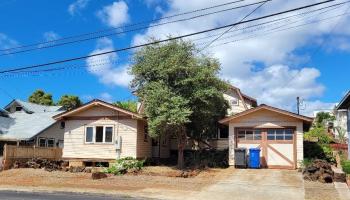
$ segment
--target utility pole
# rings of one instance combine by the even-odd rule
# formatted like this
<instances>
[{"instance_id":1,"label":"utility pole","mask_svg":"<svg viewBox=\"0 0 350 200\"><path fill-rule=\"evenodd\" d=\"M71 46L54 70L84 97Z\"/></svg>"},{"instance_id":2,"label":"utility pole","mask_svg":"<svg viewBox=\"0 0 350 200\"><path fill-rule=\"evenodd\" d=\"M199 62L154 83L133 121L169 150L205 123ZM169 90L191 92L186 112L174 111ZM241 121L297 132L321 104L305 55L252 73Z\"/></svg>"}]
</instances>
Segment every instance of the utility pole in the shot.
<instances>
[{"instance_id":1,"label":"utility pole","mask_svg":"<svg viewBox=\"0 0 350 200\"><path fill-rule=\"evenodd\" d=\"M300 112L300 106L299 108L300 104L300 100L299 96L296 98L297 102L297 113L299 116Z\"/></svg>"}]
</instances>

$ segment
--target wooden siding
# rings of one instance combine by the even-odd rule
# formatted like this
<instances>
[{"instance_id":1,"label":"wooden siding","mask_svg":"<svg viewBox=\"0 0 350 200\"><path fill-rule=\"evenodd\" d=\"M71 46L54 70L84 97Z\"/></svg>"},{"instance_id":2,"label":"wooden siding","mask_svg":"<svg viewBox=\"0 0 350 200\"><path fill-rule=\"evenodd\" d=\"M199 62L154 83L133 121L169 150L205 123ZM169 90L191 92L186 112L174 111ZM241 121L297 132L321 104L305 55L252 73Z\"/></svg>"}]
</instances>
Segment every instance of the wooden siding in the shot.
<instances>
[{"instance_id":1,"label":"wooden siding","mask_svg":"<svg viewBox=\"0 0 350 200\"><path fill-rule=\"evenodd\" d=\"M255 127L264 128L281 127L296 127L296 149L297 155L296 153L297 166L299 167L300 163L303 159L303 122L295 118L280 114L271 111L265 110L261 110L254 113L249 114L233 120L229 124L229 164L234 166L234 156L235 138L234 136L235 128L244 127L250 127L254 128Z\"/></svg>"},{"instance_id":2,"label":"wooden siding","mask_svg":"<svg viewBox=\"0 0 350 200\"><path fill-rule=\"evenodd\" d=\"M108 120L102 119L100 120L92 121L82 120L72 120L66 121L66 125L64 137L64 144L63 157L67 159L71 158L72 159L78 158L79 159L84 159L82 158L90 159L94 158L99 159L114 159L126 157L136 157L137 120ZM97 126L99 125L114 125L113 144L85 144L85 126ZM119 157L115 146L115 142L118 136L121 136L122 140L122 144Z\"/></svg>"},{"instance_id":3,"label":"wooden siding","mask_svg":"<svg viewBox=\"0 0 350 200\"><path fill-rule=\"evenodd\" d=\"M151 158L152 156L152 142L150 137L148 136L146 140L145 139L144 135L145 127L145 122L143 121L138 121L137 124L137 158Z\"/></svg>"},{"instance_id":4,"label":"wooden siding","mask_svg":"<svg viewBox=\"0 0 350 200\"><path fill-rule=\"evenodd\" d=\"M246 110L246 107L245 109L244 104L241 98L237 92L238 91L232 90L230 90L224 93L224 97L229 103L230 107L227 111L227 114L230 115L242 112ZM252 108L252 101L245 99L245 104L247 105L248 109ZM231 105L231 100L234 99L234 98L238 100L238 105Z\"/></svg>"},{"instance_id":5,"label":"wooden siding","mask_svg":"<svg viewBox=\"0 0 350 200\"><path fill-rule=\"evenodd\" d=\"M57 122L45 130L41 133L36 136L37 142L37 146L39 146L38 141L39 138L44 138L53 139L51 138L55 139L55 145L60 140L64 140L64 134L65 130L60 128L60 122Z\"/></svg>"}]
</instances>

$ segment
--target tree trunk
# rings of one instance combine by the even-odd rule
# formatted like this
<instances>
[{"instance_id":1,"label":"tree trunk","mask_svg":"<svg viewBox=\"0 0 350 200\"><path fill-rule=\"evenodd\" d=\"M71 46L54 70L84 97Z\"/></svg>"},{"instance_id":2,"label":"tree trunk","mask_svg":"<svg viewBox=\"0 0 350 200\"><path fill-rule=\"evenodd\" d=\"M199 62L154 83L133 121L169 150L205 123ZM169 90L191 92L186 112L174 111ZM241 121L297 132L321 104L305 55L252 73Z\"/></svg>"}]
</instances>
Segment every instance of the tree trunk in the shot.
<instances>
[{"instance_id":1,"label":"tree trunk","mask_svg":"<svg viewBox=\"0 0 350 200\"><path fill-rule=\"evenodd\" d=\"M178 159L177 166L179 169L183 169L184 167L184 151L186 143L186 133L184 129L185 128L182 128L177 135L178 141Z\"/></svg>"}]
</instances>

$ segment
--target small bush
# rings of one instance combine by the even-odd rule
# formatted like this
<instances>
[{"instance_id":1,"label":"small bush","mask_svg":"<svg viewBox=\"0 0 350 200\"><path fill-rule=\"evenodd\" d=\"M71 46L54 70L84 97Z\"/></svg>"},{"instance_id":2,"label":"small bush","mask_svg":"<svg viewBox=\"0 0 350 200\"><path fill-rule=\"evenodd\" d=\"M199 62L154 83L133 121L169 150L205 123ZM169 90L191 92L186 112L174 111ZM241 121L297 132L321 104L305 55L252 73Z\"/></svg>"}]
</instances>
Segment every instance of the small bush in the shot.
<instances>
[{"instance_id":1,"label":"small bush","mask_svg":"<svg viewBox=\"0 0 350 200\"><path fill-rule=\"evenodd\" d=\"M305 158L310 160L315 159L319 159L326 160L326 161L334 163L335 162L335 158L333 154L332 150L329 144L322 144L315 142L311 142L305 141L304 144L304 156Z\"/></svg>"},{"instance_id":2,"label":"small bush","mask_svg":"<svg viewBox=\"0 0 350 200\"><path fill-rule=\"evenodd\" d=\"M310 131L305 133L304 135L304 139L307 141L313 141L315 139L321 144L328 144L332 142L333 140L333 138L329 135L324 127L315 127L310 130Z\"/></svg>"},{"instance_id":3,"label":"small bush","mask_svg":"<svg viewBox=\"0 0 350 200\"><path fill-rule=\"evenodd\" d=\"M343 170L346 174L350 174L350 160L342 160L341 163Z\"/></svg>"},{"instance_id":4,"label":"small bush","mask_svg":"<svg viewBox=\"0 0 350 200\"><path fill-rule=\"evenodd\" d=\"M116 175L121 175L126 173L129 171L138 171L142 169L144 165L144 160L140 161L134 158L130 157L126 157L126 158L119 159L109 167L104 170L105 173L108 173Z\"/></svg>"},{"instance_id":5,"label":"small bush","mask_svg":"<svg viewBox=\"0 0 350 200\"><path fill-rule=\"evenodd\" d=\"M305 158L301 163L301 168L306 168L310 166L313 162L313 159Z\"/></svg>"},{"instance_id":6,"label":"small bush","mask_svg":"<svg viewBox=\"0 0 350 200\"><path fill-rule=\"evenodd\" d=\"M224 150L214 150L202 149L204 150L192 151L185 151L185 164L187 167L196 168L207 168L205 167L214 168L227 168L228 166L228 149Z\"/></svg>"}]
</instances>

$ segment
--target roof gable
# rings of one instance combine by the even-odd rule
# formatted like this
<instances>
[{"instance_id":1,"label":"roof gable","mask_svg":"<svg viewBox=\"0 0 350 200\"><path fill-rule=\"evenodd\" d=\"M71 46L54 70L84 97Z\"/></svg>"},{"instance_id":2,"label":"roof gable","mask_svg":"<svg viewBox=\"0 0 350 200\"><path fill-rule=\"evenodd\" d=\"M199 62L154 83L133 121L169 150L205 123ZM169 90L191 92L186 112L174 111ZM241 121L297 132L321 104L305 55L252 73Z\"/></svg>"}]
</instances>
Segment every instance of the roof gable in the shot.
<instances>
[{"instance_id":1,"label":"roof gable","mask_svg":"<svg viewBox=\"0 0 350 200\"><path fill-rule=\"evenodd\" d=\"M313 121L313 118L308 117L301 115L296 114L288 111L277 108L263 104L259 106L258 107L247 110L229 117L227 117L219 121L219 123L226 124L227 124L232 120L240 118L248 115L254 113L264 110L267 110L275 113L293 118L304 121L310 123Z\"/></svg>"},{"instance_id":2,"label":"roof gable","mask_svg":"<svg viewBox=\"0 0 350 200\"><path fill-rule=\"evenodd\" d=\"M340 102L337 106L336 108L337 110L344 109L349 109L350 107L350 91L348 91L348 92Z\"/></svg>"},{"instance_id":3,"label":"roof gable","mask_svg":"<svg viewBox=\"0 0 350 200\"><path fill-rule=\"evenodd\" d=\"M15 105L19 105L20 106L28 113L49 112L63 111L63 107L61 106L51 106L41 105L29 102L27 102L17 99L16 99L12 101L3 109L7 110L11 107Z\"/></svg>"},{"instance_id":4,"label":"roof gable","mask_svg":"<svg viewBox=\"0 0 350 200\"><path fill-rule=\"evenodd\" d=\"M112 111L116 111L132 117L133 118L138 119L142 119L144 118L140 115L131 111L124 109L109 103L103 101L98 99L95 99L77 108L60 114L53 117L56 120L60 120L65 118L68 117L74 116L85 111L90 110L95 107L97 106L101 106L108 109ZM100 111L95 111L98 112Z\"/></svg>"}]
</instances>

